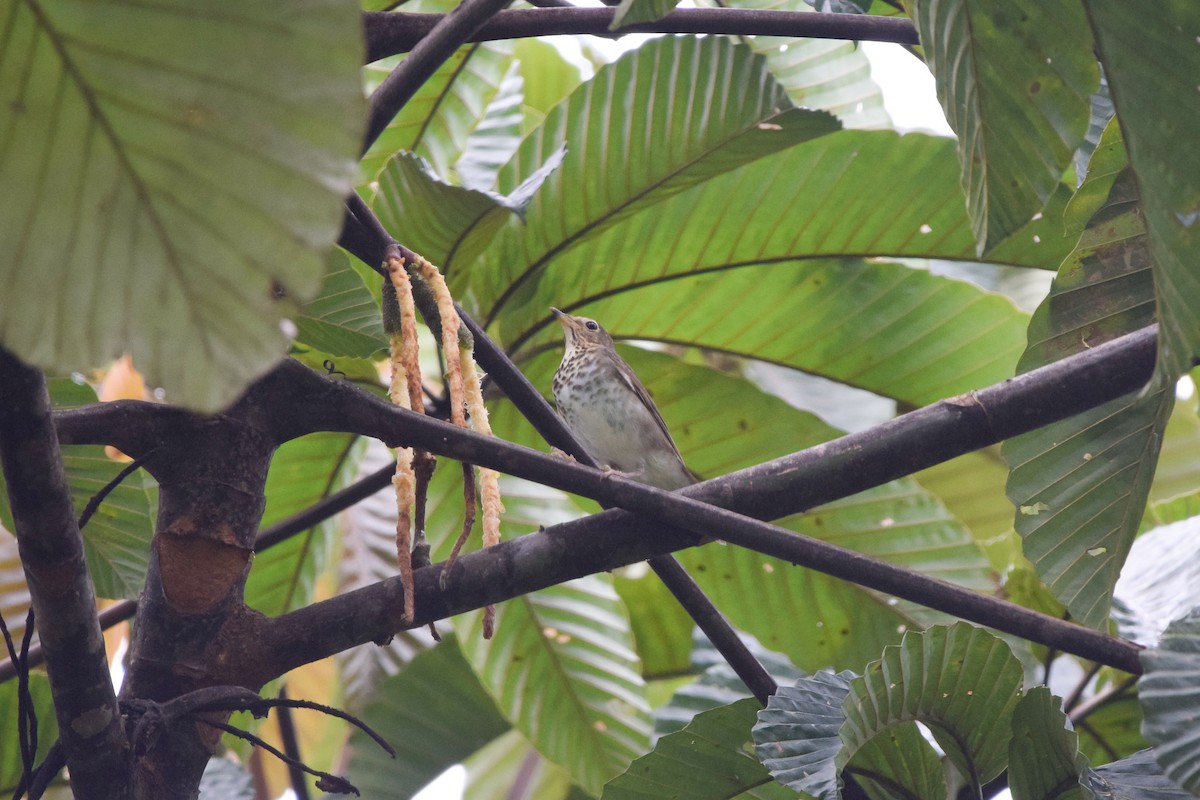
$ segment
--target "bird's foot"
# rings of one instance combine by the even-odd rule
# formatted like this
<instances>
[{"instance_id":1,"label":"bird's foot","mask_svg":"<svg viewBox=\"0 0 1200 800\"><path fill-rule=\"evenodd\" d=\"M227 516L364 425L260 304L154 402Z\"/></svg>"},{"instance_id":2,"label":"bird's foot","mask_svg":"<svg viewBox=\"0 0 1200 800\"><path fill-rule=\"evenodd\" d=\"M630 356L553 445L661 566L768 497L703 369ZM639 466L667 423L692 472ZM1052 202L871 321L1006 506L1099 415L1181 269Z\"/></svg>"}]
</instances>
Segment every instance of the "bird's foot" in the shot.
<instances>
[{"instance_id":1,"label":"bird's foot","mask_svg":"<svg viewBox=\"0 0 1200 800\"><path fill-rule=\"evenodd\" d=\"M606 465L599 468L605 478L612 477L617 477L639 482L644 482L644 470L630 471L622 471Z\"/></svg>"}]
</instances>

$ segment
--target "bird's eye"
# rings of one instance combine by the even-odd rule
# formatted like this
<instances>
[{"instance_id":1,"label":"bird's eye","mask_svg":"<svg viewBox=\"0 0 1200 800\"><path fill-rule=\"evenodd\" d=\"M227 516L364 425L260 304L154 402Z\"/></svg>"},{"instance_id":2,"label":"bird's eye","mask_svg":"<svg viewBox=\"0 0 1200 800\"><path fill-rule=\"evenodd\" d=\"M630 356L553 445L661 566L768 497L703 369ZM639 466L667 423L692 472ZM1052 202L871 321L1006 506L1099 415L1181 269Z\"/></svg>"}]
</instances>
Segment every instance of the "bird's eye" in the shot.
<instances>
[{"instance_id":1,"label":"bird's eye","mask_svg":"<svg viewBox=\"0 0 1200 800\"><path fill-rule=\"evenodd\" d=\"M597 331L600 327L598 323L592 320L588 320L585 324L586 328L591 331Z\"/></svg>"}]
</instances>

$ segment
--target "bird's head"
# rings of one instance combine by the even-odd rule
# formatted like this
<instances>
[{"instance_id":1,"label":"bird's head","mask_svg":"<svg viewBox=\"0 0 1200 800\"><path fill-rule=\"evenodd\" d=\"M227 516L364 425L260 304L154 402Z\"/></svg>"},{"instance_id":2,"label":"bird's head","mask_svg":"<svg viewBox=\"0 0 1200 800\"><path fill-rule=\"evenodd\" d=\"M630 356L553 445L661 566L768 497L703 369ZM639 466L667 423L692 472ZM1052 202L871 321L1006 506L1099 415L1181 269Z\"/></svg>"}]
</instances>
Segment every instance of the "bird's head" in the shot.
<instances>
[{"instance_id":1,"label":"bird's head","mask_svg":"<svg viewBox=\"0 0 1200 800\"><path fill-rule=\"evenodd\" d=\"M571 315L552 307L551 311L564 330L566 350L570 351L575 348L584 349L595 347L605 347L612 348L613 342L611 337L598 322L592 319Z\"/></svg>"}]
</instances>

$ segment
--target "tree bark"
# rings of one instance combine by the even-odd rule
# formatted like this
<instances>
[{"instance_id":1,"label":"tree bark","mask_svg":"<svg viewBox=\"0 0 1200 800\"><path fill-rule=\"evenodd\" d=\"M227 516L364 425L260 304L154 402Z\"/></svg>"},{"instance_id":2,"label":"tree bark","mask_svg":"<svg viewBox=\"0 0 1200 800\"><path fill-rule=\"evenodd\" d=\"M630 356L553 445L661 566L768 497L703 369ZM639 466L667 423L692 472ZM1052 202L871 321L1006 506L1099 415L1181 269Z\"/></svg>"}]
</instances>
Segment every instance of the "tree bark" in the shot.
<instances>
[{"instance_id":1,"label":"tree bark","mask_svg":"<svg viewBox=\"0 0 1200 800\"><path fill-rule=\"evenodd\" d=\"M83 546L63 468L44 375L0 347L0 460L7 486L19 551L36 617L59 728L75 797L84 800L114 799L127 797L129 749L110 676L103 638L97 619L94 589L86 565Z\"/></svg>"}]
</instances>

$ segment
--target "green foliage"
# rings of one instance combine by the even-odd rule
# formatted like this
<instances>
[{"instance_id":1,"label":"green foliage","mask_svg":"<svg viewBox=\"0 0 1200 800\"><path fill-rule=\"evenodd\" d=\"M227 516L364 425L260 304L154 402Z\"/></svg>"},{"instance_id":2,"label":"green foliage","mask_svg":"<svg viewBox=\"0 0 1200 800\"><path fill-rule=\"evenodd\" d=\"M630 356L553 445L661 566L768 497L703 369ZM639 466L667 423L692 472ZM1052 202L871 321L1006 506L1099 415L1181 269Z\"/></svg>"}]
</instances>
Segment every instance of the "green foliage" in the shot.
<instances>
[{"instance_id":1,"label":"green foliage","mask_svg":"<svg viewBox=\"0 0 1200 800\"><path fill-rule=\"evenodd\" d=\"M0 744L0 791L11 796L22 774L21 752L18 746L18 681L12 680L0 685ZM36 673L31 676L29 689L38 722L36 741L36 763L40 763L57 738L58 730L49 683L45 675ZM16 643L19 648L20 642L19 638Z\"/></svg>"},{"instance_id":2,"label":"green foliage","mask_svg":"<svg viewBox=\"0 0 1200 800\"><path fill-rule=\"evenodd\" d=\"M899 645L886 648L881 659L868 665L864 675L819 673L780 690L760 713L754 734L758 754L777 780L800 792L822 800L842 798L844 770L876 797L946 797L947 782L942 761L914 724L925 724L949 761L974 792L1008 766L1015 799L1069 797L1060 793L1064 773L1076 783L1084 764L1058 705L1043 687L1021 698L1022 668L1002 641L980 629L960 623L950 627L936 626L922 633L908 633Z\"/></svg>"},{"instance_id":3,"label":"green foliage","mask_svg":"<svg viewBox=\"0 0 1200 800\"><path fill-rule=\"evenodd\" d=\"M1025 555L1076 620L1097 627L1107 618L1112 590L1141 521L1165 428L1175 399L1173 377L1159 373L1147 389L1006 442L1003 453L1012 469L1006 490L1017 509L1015 527L1023 538ZM1094 167L1077 194L1092 204L1099 191L1109 191L1083 231L1077 248L1063 263L1050 293L1029 324L1029 346L1018 367L1024 372L1150 324L1154 318L1154 271L1132 173L1127 169L1113 173L1122 151L1111 124L1107 142L1093 156Z\"/></svg>"},{"instance_id":4,"label":"green foliage","mask_svg":"<svg viewBox=\"0 0 1200 800\"><path fill-rule=\"evenodd\" d=\"M1059 698L1054 697L1046 687L1036 687L1018 702L1013 714L1013 736L1009 746L1010 788L1015 799L1052 797L1064 800L1090 800L1089 795L1079 782L1079 776L1087 761L1078 751L1076 734L1071 730L1061 709Z\"/></svg>"},{"instance_id":5,"label":"green foliage","mask_svg":"<svg viewBox=\"0 0 1200 800\"><path fill-rule=\"evenodd\" d=\"M913 0L913 15L928 63L936 79L939 99L959 140L963 187L980 254L987 251L1027 222L1049 200L1088 128L1091 95L1098 87L1098 71L1082 7L1072 2L1048 4L1028 0L999 4L975 0L932 2ZM1013 136L1006 122L1021 119L1021 134Z\"/></svg>"},{"instance_id":6,"label":"green foliage","mask_svg":"<svg viewBox=\"0 0 1200 800\"><path fill-rule=\"evenodd\" d=\"M1159 363L1149 388L1013 441L987 450L779 522L794 531L1096 628L1114 625L1147 641L1191 605L1200 427L1195 401L1176 403L1176 385L1200 351L1200 161L1185 135L1200 129L1196 100L1200 5L1171 0L1146 8L1119 0L913 2L908 4L957 140L893 132L863 52L850 42L769 37L661 37L596 68L593 45L574 41L583 59L540 39L465 45L435 72L357 165L357 188L396 238L444 268L457 299L546 393L561 350L549 305L601 319L653 395L689 466L709 478L825 442L843 433L819 417L839 400L811 401L811 388L901 411L987 386L1158 321ZM636 568L588 577L501 605L495 640L481 641L478 612L440 625L446 643L410 634L340 656L340 695L401 750L394 763L353 733L345 752L348 774L368 795L408 797L453 763L467 764L469 797L642 797L839 798L849 777L872 798L953 796L1007 770L1014 798L1177 798L1197 789L1195 619L1173 625L1147 659L1140 691L1105 697L1111 674L1080 689L1102 700L1075 729L1067 714L998 637L880 593L731 546L711 542L678 557L784 686L760 712L652 574ZM209 410L225 405L281 355L293 320L297 356L316 369L329 357L348 378L379 389L375 362L387 344L379 320L378 275L331 248L361 142L362 99L403 56L359 68L354 6L319 0L299 12L267 2L198 16L167 6L11 5L0 28L0 239L9 254L0 270L0 343L37 364L86 373L124 349L171 400ZM387 492L256 557L245 599L272 615L391 575L394 502ZM267 479L265 528L388 463L383 450L328 432L281 447ZM114 491L84 531L90 569L101 596L136 597L145 570L156 488L138 472ZM506 539L585 514L594 504L506 475ZM459 465L442 462L430 486L427 535L443 558L463 519ZM65 452L68 482L79 508L122 468L95 446ZM11 538L0 537L0 611L18 627L29 601ZM734 0L738 8L897 13L890 3ZM510 402L488 395L497 436L546 449ZM616 25L661 17L675 3L625 0ZM0 786L12 786L18 755L11 735L0 736ZM1055 284L1031 317L1028 278L1052 272ZM54 383L56 403L92 402L73 382ZM436 395L437 356L425 331L426 384ZM1111 93L1095 97L1101 67Z\"/></svg>"},{"instance_id":7,"label":"green foliage","mask_svg":"<svg viewBox=\"0 0 1200 800\"><path fill-rule=\"evenodd\" d=\"M625 26L643 22L649 22L664 17L673 10L676 4L676 0L621 0L609 29L615 31Z\"/></svg>"},{"instance_id":8,"label":"green foliage","mask_svg":"<svg viewBox=\"0 0 1200 800\"><path fill-rule=\"evenodd\" d=\"M436 647L415 657L402 671L379 684L373 693L374 701L362 719L396 748L397 754L393 760L360 730L351 735L349 746L353 755L353 771L355 784L370 797L409 797L447 768L468 756L508 730L509 726L466 662L455 639L448 638Z\"/></svg>"},{"instance_id":9,"label":"green foliage","mask_svg":"<svg viewBox=\"0 0 1200 800\"><path fill-rule=\"evenodd\" d=\"M671 796L686 800L719 800L723 798L737 798L744 800L783 800L794 796L772 781L769 771L748 751L749 733L759 707L758 701L744 698L732 704L699 713L683 730L662 737L652 752L633 763L628 771L606 785L601 800L634 800L638 798Z\"/></svg>"},{"instance_id":10,"label":"green foliage","mask_svg":"<svg viewBox=\"0 0 1200 800\"><path fill-rule=\"evenodd\" d=\"M306 306L296 320L297 330L297 341L333 356L368 358L386 348L386 340L381 321L379 305L364 284L363 279L352 267L349 258L342 251L332 251L327 259L326 270L318 297Z\"/></svg>"},{"instance_id":11,"label":"green foliage","mask_svg":"<svg viewBox=\"0 0 1200 800\"><path fill-rule=\"evenodd\" d=\"M1164 3L1151 22L1139 17L1133 7L1118 0L1084 0L1127 143L1131 165L1137 176L1139 195L1144 207L1149 244L1155 264L1156 296L1162 329L1160 359L1165 374L1177 376L1190 367L1200 344L1200 318L1195 301L1200 289L1195 260L1200 250L1200 191L1200 156L1193 150L1178 147L1178 131L1193 129L1200 123L1200 109L1194 101L1197 88L1189 69L1157 69L1155 64L1194 64L1197 39L1200 34L1200 7L1183 0ZM1166 118L1154 109L1172 109ZM1144 58L1146 52L1156 53L1153 62Z\"/></svg>"},{"instance_id":12,"label":"green foliage","mask_svg":"<svg viewBox=\"0 0 1200 800\"><path fill-rule=\"evenodd\" d=\"M1196 695L1197 674L1200 669L1200 609L1192 609L1189 613L1171 623L1158 645L1142 654L1145 674L1139 684L1139 694L1144 714L1143 733L1154 748L1154 756L1167 776L1192 793L1200 792L1200 733L1194 723L1192 701Z\"/></svg>"},{"instance_id":13,"label":"green foliage","mask_svg":"<svg viewBox=\"0 0 1200 800\"><path fill-rule=\"evenodd\" d=\"M323 253L337 236L363 125L356 2L321 0L298 14L282 1L247 4L227 0L209 5L201 17L171 2L35 5L9 2L4 8L4 57L0 62L0 106L6 110L0 155L0 239L7 253L0 271L6 299L0 310L0 341L27 360L58 372L86 371L127 350L153 385L164 387L175 402L210 411L228 404L287 350L279 322L289 312L274 290L304 301L317 291Z\"/></svg>"},{"instance_id":14,"label":"green foliage","mask_svg":"<svg viewBox=\"0 0 1200 800\"><path fill-rule=\"evenodd\" d=\"M106 599L137 599L144 581L157 501L157 484L140 468L112 486L103 503L96 507L82 529L85 554L97 596ZM103 446L86 445L64 448L63 465L77 520L96 496L120 475L127 463L111 458ZM60 377L47 382L53 408L64 409L96 402L96 393L90 386ZM29 598L21 578L14 580L3 607L4 618L10 626L23 621ZM4 478L0 473L0 528L11 531L12 521Z\"/></svg>"}]
</instances>

